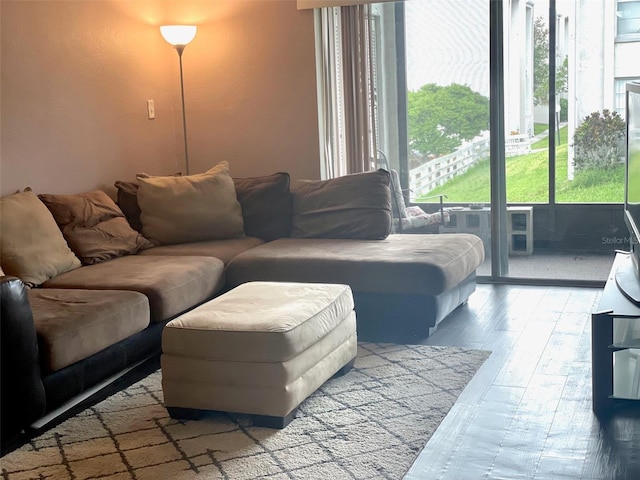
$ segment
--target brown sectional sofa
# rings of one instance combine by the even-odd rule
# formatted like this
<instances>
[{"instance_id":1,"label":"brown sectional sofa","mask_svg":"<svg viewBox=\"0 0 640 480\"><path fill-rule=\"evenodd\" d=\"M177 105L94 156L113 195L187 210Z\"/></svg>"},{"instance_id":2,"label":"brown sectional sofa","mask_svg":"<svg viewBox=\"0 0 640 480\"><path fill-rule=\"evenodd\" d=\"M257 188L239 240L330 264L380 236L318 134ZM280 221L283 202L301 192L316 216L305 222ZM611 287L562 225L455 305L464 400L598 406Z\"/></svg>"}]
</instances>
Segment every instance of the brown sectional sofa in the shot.
<instances>
[{"instance_id":1,"label":"brown sectional sofa","mask_svg":"<svg viewBox=\"0 0 640 480\"><path fill-rule=\"evenodd\" d=\"M140 249L146 239L134 238L129 254L118 254L108 259L98 258L93 250L73 249L84 265L50 277L36 288L29 289L2 264L7 275L1 279L2 364L1 417L3 447L16 434L46 413L51 412L91 387L159 352L162 329L169 320L240 284L256 280L342 283L350 285L354 295L359 340L415 342L429 335L431 329L466 300L475 288L475 270L483 262L484 250L481 240L473 235L388 234L391 228L391 200L388 172L382 171L326 181L300 182L290 186L288 175L282 173L253 179L233 179L244 222L244 236L159 245ZM136 202L136 185L118 181L118 209L109 208L109 223L123 216L144 235L144 216ZM56 215L56 220L69 245L74 244L72 228L62 224L71 217ZM94 238L93 233L82 230L84 238ZM61 200L42 196L43 202Z\"/></svg>"}]
</instances>

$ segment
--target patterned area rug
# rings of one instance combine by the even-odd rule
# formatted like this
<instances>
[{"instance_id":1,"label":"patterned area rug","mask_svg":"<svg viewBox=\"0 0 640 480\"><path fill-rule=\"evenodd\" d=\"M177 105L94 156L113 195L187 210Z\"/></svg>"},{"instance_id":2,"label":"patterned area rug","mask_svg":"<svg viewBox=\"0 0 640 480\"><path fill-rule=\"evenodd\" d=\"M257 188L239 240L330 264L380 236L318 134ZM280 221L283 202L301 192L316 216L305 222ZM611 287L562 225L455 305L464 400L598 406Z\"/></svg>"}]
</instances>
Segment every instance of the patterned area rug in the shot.
<instances>
[{"instance_id":1,"label":"patterned area rug","mask_svg":"<svg viewBox=\"0 0 640 480\"><path fill-rule=\"evenodd\" d=\"M229 479L233 480L256 479L401 479L466 385L490 353L483 351L444 347L360 343L355 368L342 377L332 378L302 404L295 419L283 430L253 427L248 416L213 412L200 421L177 421L170 418L164 409L159 371L64 422L1 459L2 478L77 479L97 478L122 479Z\"/></svg>"}]
</instances>

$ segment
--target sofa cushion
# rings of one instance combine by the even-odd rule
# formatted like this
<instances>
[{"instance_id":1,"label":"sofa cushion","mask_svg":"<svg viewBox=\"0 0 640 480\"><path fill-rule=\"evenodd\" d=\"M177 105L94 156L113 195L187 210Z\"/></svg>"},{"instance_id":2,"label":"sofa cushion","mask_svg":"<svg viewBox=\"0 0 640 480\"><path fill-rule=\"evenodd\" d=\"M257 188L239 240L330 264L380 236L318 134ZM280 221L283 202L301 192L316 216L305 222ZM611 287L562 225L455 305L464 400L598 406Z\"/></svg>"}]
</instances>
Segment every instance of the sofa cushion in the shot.
<instances>
[{"instance_id":1,"label":"sofa cushion","mask_svg":"<svg viewBox=\"0 0 640 480\"><path fill-rule=\"evenodd\" d=\"M314 239L279 239L254 248L238 255L226 266L227 284L230 288L249 281L274 281L336 283L349 284L354 292L398 294L439 295L452 289L474 272L484 259L484 247L480 238L471 234L449 234L433 235L393 234L382 240Z\"/></svg>"},{"instance_id":2,"label":"sofa cushion","mask_svg":"<svg viewBox=\"0 0 640 480\"><path fill-rule=\"evenodd\" d=\"M293 183L291 188L293 197L292 237L301 238L343 238L366 239L383 239L390 233L392 220L391 207L390 176L386 170L349 175L327 180L300 180Z\"/></svg>"},{"instance_id":3,"label":"sofa cushion","mask_svg":"<svg viewBox=\"0 0 640 480\"><path fill-rule=\"evenodd\" d=\"M233 178L238 200L241 206L244 223L244 231L246 235L260 238L267 241L290 236L291 232L292 198L290 190L290 177L288 173L279 172L268 176L245 178Z\"/></svg>"},{"instance_id":4,"label":"sofa cushion","mask_svg":"<svg viewBox=\"0 0 640 480\"><path fill-rule=\"evenodd\" d=\"M58 370L90 356L146 328L149 324L149 302L143 294L130 291L105 291L74 289L47 289L31 289L28 294L37 331L41 363L44 372L48 373Z\"/></svg>"},{"instance_id":5,"label":"sofa cushion","mask_svg":"<svg viewBox=\"0 0 640 480\"><path fill-rule=\"evenodd\" d=\"M268 176L244 178L233 178L237 198L241 206L244 224L245 235L261 238L267 241L283 237L288 237L291 232L292 198L290 190L290 178L288 173L278 172ZM137 232L142 232L141 213L137 198L139 186L137 182L121 181L116 181L117 195L118 204L129 223Z\"/></svg>"},{"instance_id":6,"label":"sofa cushion","mask_svg":"<svg viewBox=\"0 0 640 480\"><path fill-rule=\"evenodd\" d=\"M196 256L214 257L223 261L225 265L233 258L240 253L244 251L264 243L261 239L253 237L243 237L234 239L216 240L159 246L139 252L143 255Z\"/></svg>"},{"instance_id":7,"label":"sofa cushion","mask_svg":"<svg viewBox=\"0 0 640 480\"><path fill-rule=\"evenodd\" d=\"M186 176L151 177L140 173L137 178L139 184L138 201L141 210L142 234L156 244L172 244L214 239L234 238L244 236L242 210L237 198L233 181L228 173L228 162L222 162L204 173Z\"/></svg>"},{"instance_id":8,"label":"sofa cushion","mask_svg":"<svg viewBox=\"0 0 640 480\"><path fill-rule=\"evenodd\" d=\"M51 213L32 191L26 191L3 197L0 201L0 250L2 267L6 274L18 277L26 284L30 286L40 285L47 280L60 274L80 267L81 263L68 246Z\"/></svg>"},{"instance_id":9,"label":"sofa cushion","mask_svg":"<svg viewBox=\"0 0 640 480\"><path fill-rule=\"evenodd\" d=\"M81 268L56 277L43 284L45 288L74 288L99 290L124 290L140 292L147 296L150 306L151 322L157 322L167 320L211 298L224 287L224 265L222 261L214 257L157 256L128 255Z\"/></svg>"},{"instance_id":10,"label":"sofa cushion","mask_svg":"<svg viewBox=\"0 0 640 480\"><path fill-rule=\"evenodd\" d=\"M89 265L122 255L136 253L139 249L149 248L153 246L147 239L130 227L122 212L111 198L104 191L96 190L89 192L71 195L58 195L42 194L38 196L53 215L67 242L83 264Z\"/></svg>"}]
</instances>

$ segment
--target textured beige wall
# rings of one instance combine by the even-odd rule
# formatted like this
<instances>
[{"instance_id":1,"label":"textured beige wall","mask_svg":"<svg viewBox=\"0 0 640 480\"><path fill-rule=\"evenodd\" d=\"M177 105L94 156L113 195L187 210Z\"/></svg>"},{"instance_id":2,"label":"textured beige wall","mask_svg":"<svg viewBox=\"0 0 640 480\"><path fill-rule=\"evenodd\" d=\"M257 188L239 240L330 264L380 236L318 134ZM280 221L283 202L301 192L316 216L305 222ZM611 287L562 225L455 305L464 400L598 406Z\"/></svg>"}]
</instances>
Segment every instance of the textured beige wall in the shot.
<instances>
[{"instance_id":1,"label":"textured beige wall","mask_svg":"<svg viewBox=\"0 0 640 480\"><path fill-rule=\"evenodd\" d=\"M206 1L0 1L1 30L1 78L0 183L2 196L31 185L36 193L72 193L101 188L113 194L113 182L118 179L132 179L138 171L160 174L184 171L178 56L160 35L158 25L172 23L194 23L200 26L195 40L186 49L183 56L191 173L203 171L221 160L229 160L233 176L253 176L288 170L294 178L319 178L319 163L313 27L313 13L296 9L295 1L229 0ZM146 99L155 100L156 119L147 120Z\"/></svg>"}]
</instances>

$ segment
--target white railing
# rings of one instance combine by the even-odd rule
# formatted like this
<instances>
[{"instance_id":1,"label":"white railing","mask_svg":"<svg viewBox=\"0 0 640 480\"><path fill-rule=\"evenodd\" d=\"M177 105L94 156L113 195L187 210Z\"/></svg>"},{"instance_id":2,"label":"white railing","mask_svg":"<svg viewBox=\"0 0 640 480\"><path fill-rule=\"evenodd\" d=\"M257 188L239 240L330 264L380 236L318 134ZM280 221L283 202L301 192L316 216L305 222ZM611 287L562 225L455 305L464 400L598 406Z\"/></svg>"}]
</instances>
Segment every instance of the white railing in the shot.
<instances>
[{"instance_id":1,"label":"white railing","mask_svg":"<svg viewBox=\"0 0 640 480\"><path fill-rule=\"evenodd\" d=\"M527 135L509 135L505 140L505 153L506 157L526 154L531 153L531 138Z\"/></svg>"},{"instance_id":2,"label":"white railing","mask_svg":"<svg viewBox=\"0 0 640 480\"><path fill-rule=\"evenodd\" d=\"M419 166L409 171L409 180L412 190L412 197L414 198L428 193L435 188L444 184L456 176L465 172L471 166L481 160L489 158L490 152L490 141L488 135L469 143L452 154L425 161ZM531 139L526 135L508 135L505 140L505 153L506 157L531 153Z\"/></svg>"},{"instance_id":3,"label":"white railing","mask_svg":"<svg viewBox=\"0 0 640 480\"><path fill-rule=\"evenodd\" d=\"M471 166L480 160L488 158L490 153L490 139L486 137L473 142L451 154L433 159L427 161L421 165L409 171L410 178L409 183L413 191L411 197L417 197L427 193L437 187L442 185L453 178L457 175L463 173Z\"/></svg>"}]
</instances>

